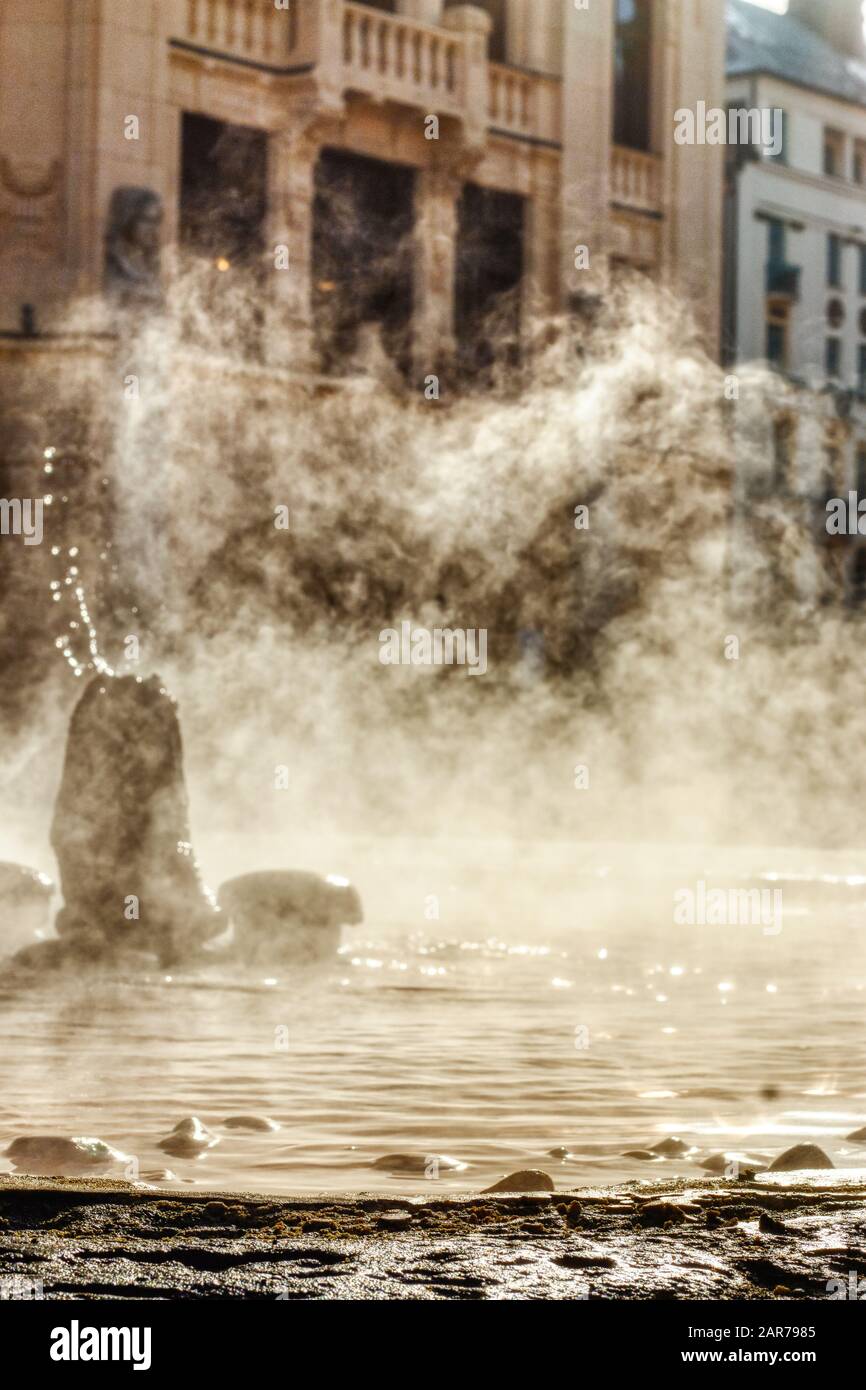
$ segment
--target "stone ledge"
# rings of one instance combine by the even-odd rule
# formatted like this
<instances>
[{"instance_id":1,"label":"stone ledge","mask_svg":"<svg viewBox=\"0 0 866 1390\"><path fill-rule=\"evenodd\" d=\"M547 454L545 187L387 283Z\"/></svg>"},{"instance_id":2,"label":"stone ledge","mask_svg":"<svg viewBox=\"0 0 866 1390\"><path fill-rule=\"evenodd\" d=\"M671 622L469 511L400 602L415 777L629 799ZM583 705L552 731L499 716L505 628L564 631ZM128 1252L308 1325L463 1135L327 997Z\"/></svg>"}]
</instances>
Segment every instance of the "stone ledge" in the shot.
<instances>
[{"instance_id":1,"label":"stone ledge","mask_svg":"<svg viewBox=\"0 0 866 1390\"><path fill-rule=\"evenodd\" d=\"M676 1182L528 1195L470 1195L441 1199L373 1194L277 1198L246 1193L202 1192L167 1193L110 1179L58 1179L0 1176L0 1292L40 1281L45 1299L169 1299L248 1298L401 1300L470 1299L816 1299L854 1297L860 1280L866 1296L866 1188L861 1184L774 1185L737 1182Z\"/></svg>"}]
</instances>

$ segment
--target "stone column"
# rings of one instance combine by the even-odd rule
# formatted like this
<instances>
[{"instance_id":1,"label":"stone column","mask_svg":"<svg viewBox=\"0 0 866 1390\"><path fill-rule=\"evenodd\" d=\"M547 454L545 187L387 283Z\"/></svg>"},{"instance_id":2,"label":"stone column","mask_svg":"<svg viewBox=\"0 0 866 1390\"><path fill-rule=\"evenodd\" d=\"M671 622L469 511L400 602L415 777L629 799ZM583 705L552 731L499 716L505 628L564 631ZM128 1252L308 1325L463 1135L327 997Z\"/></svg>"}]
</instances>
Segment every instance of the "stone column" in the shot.
<instances>
[{"instance_id":1,"label":"stone column","mask_svg":"<svg viewBox=\"0 0 866 1390\"><path fill-rule=\"evenodd\" d=\"M546 317L556 313L560 302L559 285L560 281L559 242L561 219L558 161L537 154L531 175L531 192L526 207L525 236L525 271L523 285L523 308L522 319L525 325L536 316Z\"/></svg>"},{"instance_id":2,"label":"stone column","mask_svg":"<svg viewBox=\"0 0 866 1390\"><path fill-rule=\"evenodd\" d=\"M316 56L315 80L319 110L341 115L343 108L343 11L342 0L316 0L315 5L311 7L316 28L313 43Z\"/></svg>"},{"instance_id":3,"label":"stone column","mask_svg":"<svg viewBox=\"0 0 866 1390\"><path fill-rule=\"evenodd\" d=\"M725 108L725 7L703 6L702 22L696 25L691 6L682 5L682 0L672 0L662 11L662 24L654 67L660 78L659 109L661 114L658 148L663 157L662 184L661 262L664 280L680 295L694 305L704 335L704 345L712 357L718 357L720 326L724 161L724 146L678 145L674 138L676 110L685 109L696 111L699 100L709 108Z\"/></svg>"},{"instance_id":4,"label":"stone column","mask_svg":"<svg viewBox=\"0 0 866 1390\"><path fill-rule=\"evenodd\" d=\"M315 169L319 151L319 139L310 131L293 127L272 133L269 139L268 162L268 207L266 225L266 270L273 279L267 290L266 356L269 364L309 371L313 361L312 282L313 254L313 218L315 191Z\"/></svg>"},{"instance_id":5,"label":"stone column","mask_svg":"<svg viewBox=\"0 0 866 1390\"><path fill-rule=\"evenodd\" d=\"M489 115L489 93L488 52L492 21L488 13L475 5L460 4L446 9L442 17L442 26L459 33L465 38L466 58L463 95L465 104L464 139L467 147L473 151L486 144Z\"/></svg>"},{"instance_id":6,"label":"stone column","mask_svg":"<svg viewBox=\"0 0 866 1390\"><path fill-rule=\"evenodd\" d=\"M608 3L579 10L567 6L564 35L562 101L562 192L561 287L567 304L601 293L605 285L608 248L610 166L612 134L613 46L613 3ZM575 248L586 245L589 252L589 269L578 269L575 264Z\"/></svg>"},{"instance_id":7,"label":"stone column","mask_svg":"<svg viewBox=\"0 0 866 1390\"><path fill-rule=\"evenodd\" d=\"M454 310L455 278L458 232L458 202L462 186L460 179L450 170L432 167L419 171L416 186L416 216L414 274L413 367L418 381L431 374L440 375L453 358L456 349Z\"/></svg>"}]
</instances>

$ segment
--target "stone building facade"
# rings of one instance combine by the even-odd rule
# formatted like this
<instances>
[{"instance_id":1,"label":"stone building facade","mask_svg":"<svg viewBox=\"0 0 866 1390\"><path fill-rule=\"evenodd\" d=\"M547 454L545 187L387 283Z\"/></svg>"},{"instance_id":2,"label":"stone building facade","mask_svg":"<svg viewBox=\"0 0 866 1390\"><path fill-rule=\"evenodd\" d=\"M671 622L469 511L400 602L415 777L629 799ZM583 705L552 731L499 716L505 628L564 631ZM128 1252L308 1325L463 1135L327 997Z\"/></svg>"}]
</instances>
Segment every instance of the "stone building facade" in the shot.
<instances>
[{"instance_id":1,"label":"stone building facade","mask_svg":"<svg viewBox=\"0 0 866 1390\"><path fill-rule=\"evenodd\" d=\"M866 497L866 48L862 0L791 0L787 13L777 14L741 0L728 0L728 106L780 112L783 137L779 151L730 148L726 186L723 358L737 372L748 364L768 364L774 371L758 410L740 402L736 415L745 421L739 484L744 512L754 513L758 495L781 499L818 543L800 568L797 587L804 599L827 603L843 597L859 604L866 596L866 539L827 536L826 501L855 491Z\"/></svg>"},{"instance_id":2,"label":"stone building facade","mask_svg":"<svg viewBox=\"0 0 866 1390\"><path fill-rule=\"evenodd\" d=\"M69 302L100 293L106 282L107 228L134 205L145 219L149 205L117 190L150 190L164 278L173 248L198 253L228 275L251 256L267 266L283 246L287 261L262 289L268 359L304 370L320 370L329 338L334 359L365 316L390 332L407 362L420 371L458 349L507 290L519 336L534 313L559 312L602 286L612 266L642 269L693 301L711 355L719 338L723 154L717 147L676 145L674 111L724 101L724 7L715 0L495 0L483 5L407 0L370 4L344 0L1 0L0 22L0 355L43 353L62 342ZM388 246L379 259L334 212L334 189L358 218L366 207ZM121 278L146 279L121 255ZM589 269L575 266L575 247L588 247ZM352 315L351 300L364 287L364 305Z\"/></svg>"}]
</instances>

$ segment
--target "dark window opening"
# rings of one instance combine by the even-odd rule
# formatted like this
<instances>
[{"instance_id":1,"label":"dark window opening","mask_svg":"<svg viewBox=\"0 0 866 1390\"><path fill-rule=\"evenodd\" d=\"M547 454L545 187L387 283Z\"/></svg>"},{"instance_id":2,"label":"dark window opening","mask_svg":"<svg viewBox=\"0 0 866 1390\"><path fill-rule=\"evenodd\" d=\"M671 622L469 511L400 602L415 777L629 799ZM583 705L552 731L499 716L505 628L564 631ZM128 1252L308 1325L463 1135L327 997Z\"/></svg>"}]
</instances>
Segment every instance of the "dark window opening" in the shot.
<instances>
[{"instance_id":1,"label":"dark window opening","mask_svg":"<svg viewBox=\"0 0 866 1390\"><path fill-rule=\"evenodd\" d=\"M229 124L194 113L183 113L181 129L180 245L186 252L211 263L211 275L195 284L196 304L191 303L184 330L189 339L227 352L260 356L263 307L257 288L263 272L264 228L267 205L267 134L262 130ZM239 276L251 283L244 294L237 294Z\"/></svg>"},{"instance_id":2,"label":"dark window opening","mask_svg":"<svg viewBox=\"0 0 866 1390\"><path fill-rule=\"evenodd\" d=\"M768 233L768 257L771 264L776 265L784 264L786 257L786 226L783 221L774 218L769 220Z\"/></svg>"},{"instance_id":3,"label":"dark window opening","mask_svg":"<svg viewBox=\"0 0 866 1390\"><path fill-rule=\"evenodd\" d=\"M520 356L520 289L524 268L524 200L516 195L485 189L473 184L466 184L459 202L455 318L456 333L461 370L470 376L488 372L497 364L516 365Z\"/></svg>"},{"instance_id":4,"label":"dark window opening","mask_svg":"<svg viewBox=\"0 0 866 1390\"><path fill-rule=\"evenodd\" d=\"M845 150L844 137L840 132L827 129L824 134L823 155L823 168L825 176L837 178L844 176L844 160Z\"/></svg>"},{"instance_id":5,"label":"dark window opening","mask_svg":"<svg viewBox=\"0 0 866 1390\"><path fill-rule=\"evenodd\" d=\"M835 234L829 234L827 244L827 282L830 287L841 288L841 238Z\"/></svg>"},{"instance_id":6,"label":"dark window opening","mask_svg":"<svg viewBox=\"0 0 866 1390\"><path fill-rule=\"evenodd\" d=\"M180 241L183 246L197 254L232 265L248 265L258 259L263 249L263 227L267 204L267 136L264 131L225 123L198 114L184 113L182 123L180 222Z\"/></svg>"},{"instance_id":7,"label":"dark window opening","mask_svg":"<svg viewBox=\"0 0 866 1390\"><path fill-rule=\"evenodd\" d=\"M826 341L825 364L828 378L839 380L841 376L841 340L836 337L828 337Z\"/></svg>"},{"instance_id":8,"label":"dark window opening","mask_svg":"<svg viewBox=\"0 0 866 1390\"><path fill-rule=\"evenodd\" d=\"M382 351L405 374L410 369L413 302L412 259L415 176L410 168L326 148L316 166L313 235L313 304L315 339L323 370L337 374L359 370L368 354Z\"/></svg>"},{"instance_id":9,"label":"dark window opening","mask_svg":"<svg viewBox=\"0 0 866 1390\"><path fill-rule=\"evenodd\" d=\"M861 343L858 348L858 393L862 401L866 399L866 344ZM866 496L866 489L863 489L863 495ZM857 455L859 460L862 456L862 450L861 455Z\"/></svg>"},{"instance_id":10,"label":"dark window opening","mask_svg":"<svg viewBox=\"0 0 866 1390\"><path fill-rule=\"evenodd\" d=\"M860 544L855 552L851 573L851 600L853 604L861 605L866 599L866 549Z\"/></svg>"},{"instance_id":11,"label":"dark window opening","mask_svg":"<svg viewBox=\"0 0 866 1390\"><path fill-rule=\"evenodd\" d=\"M489 53L490 61L504 64L507 60L507 0L485 0L483 7L491 18L493 26L489 37Z\"/></svg>"},{"instance_id":12,"label":"dark window opening","mask_svg":"<svg viewBox=\"0 0 866 1390\"><path fill-rule=\"evenodd\" d=\"M614 144L648 152L651 147L651 120L650 115L652 16L651 0L616 0L614 80Z\"/></svg>"},{"instance_id":13,"label":"dark window opening","mask_svg":"<svg viewBox=\"0 0 866 1390\"><path fill-rule=\"evenodd\" d=\"M785 367L787 362L787 326L782 323L769 322L767 326L767 359L769 363L781 369Z\"/></svg>"},{"instance_id":14,"label":"dark window opening","mask_svg":"<svg viewBox=\"0 0 866 1390\"><path fill-rule=\"evenodd\" d=\"M788 363L788 334L790 319L790 301L784 298L770 296L767 301L766 354L769 364L780 371L786 370Z\"/></svg>"}]
</instances>

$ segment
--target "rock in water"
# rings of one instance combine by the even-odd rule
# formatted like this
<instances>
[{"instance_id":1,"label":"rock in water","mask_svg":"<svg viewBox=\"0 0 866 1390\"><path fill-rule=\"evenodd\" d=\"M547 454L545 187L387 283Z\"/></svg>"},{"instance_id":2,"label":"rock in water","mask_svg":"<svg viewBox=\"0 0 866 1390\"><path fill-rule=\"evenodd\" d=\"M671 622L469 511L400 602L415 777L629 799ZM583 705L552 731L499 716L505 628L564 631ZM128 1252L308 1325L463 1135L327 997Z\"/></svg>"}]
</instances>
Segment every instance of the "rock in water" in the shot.
<instances>
[{"instance_id":1,"label":"rock in water","mask_svg":"<svg viewBox=\"0 0 866 1390\"><path fill-rule=\"evenodd\" d=\"M159 1142L157 1147L175 1157L194 1158L217 1144L220 1140L208 1130L197 1117L192 1116L180 1121L166 1138Z\"/></svg>"},{"instance_id":2,"label":"rock in water","mask_svg":"<svg viewBox=\"0 0 866 1390\"><path fill-rule=\"evenodd\" d=\"M677 1157L686 1154L689 1150L689 1146L683 1141L676 1137L670 1137L659 1142L652 1146L651 1152L664 1157Z\"/></svg>"},{"instance_id":3,"label":"rock in water","mask_svg":"<svg viewBox=\"0 0 866 1390\"><path fill-rule=\"evenodd\" d=\"M48 926L47 909L53 890L53 884L49 876L13 862L0 862L0 904L4 917L19 915L36 918L35 927Z\"/></svg>"},{"instance_id":4,"label":"rock in water","mask_svg":"<svg viewBox=\"0 0 866 1390\"><path fill-rule=\"evenodd\" d=\"M240 1115L226 1118L223 1123L226 1128L251 1132L274 1132L280 1129L279 1124L266 1117Z\"/></svg>"},{"instance_id":5,"label":"rock in water","mask_svg":"<svg viewBox=\"0 0 866 1390\"><path fill-rule=\"evenodd\" d=\"M520 1193L551 1192L555 1190L555 1184L552 1178L542 1170L522 1170L508 1175L483 1191L487 1193L507 1192Z\"/></svg>"},{"instance_id":6,"label":"rock in water","mask_svg":"<svg viewBox=\"0 0 866 1390\"><path fill-rule=\"evenodd\" d=\"M314 873L295 871L262 871L239 876L222 884L218 893L219 905L233 924L237 952L245 961L265 963L287 959L293 962L326 958L333 955L339 946L341 926L362 923L363 913L358 892L348 880L332 875L324 878Z\"/></svg>"},{"instance_id":7,"label":"rock in water","mask_svg":"<svg viewBox=\"0 0 866 1390\"><path fill-rule=\"evenodd\" d=\"M222 916L203 888L191 847L180 729L174 702L155 675L149 678L96 676L90 681L73 712L67 742L65 762L51 830L51 842L57 858L65 904L56 917L56 930L78 955L104 956L107 944L155 951L165 966L183 958L224 928Z\"/></svg>"},{"instance_id":8,"label":"rock in water","mask_svg":"<svg viewBox=\"0 0 866 1390\"><path fill-rule=\"evenodd\" d=\"M378 1170L383 1170L393 1174L421 1176L433 1179L438 1178L440 1172L448 1171L453 1172L464 1171L468 1165L447 1155L426 1155L406 1153L396 1153L382 1156L372 1162L371 1167Z\"/></svg>"},{"instance_id":9,"label":"rock in water","mask_svg":"<svg viewBox=\"0 0 866 1390\"><path fill-rule=\"evenodd\" d=\"M128 1156L121 1153L99 1139L87 1137L69 1138L58 1136L34 1136L17 1138L6 1148L6 1155L20 1172L50 1176L74 1175L106 1169L128 1161Z\"/></svg>"},{"instance_id":10,"label":"rock in water","mask_svg":"<svg viewBox=\"0 0 866 1390\"><path fill-rule=\"evenodd\" d=\"M846 1136L847 1142L862 1143L866 1143L866 1127L862 1127L852 1132Z\"/></svg>"},{"instance_id":11,"label":"rock in water","mask_svg":"<svg viewBox=\"0 0 866 1390\"><path fill-rule=\"evenodd\" d=\"M792 1147L777 1157L770 1166L769 1171L774 1172L785 1172L802 1170L831 1169L835 1167L832 1161L820 1147L812 1144L801 1144Z\"/></svg>"}]
</instances>

